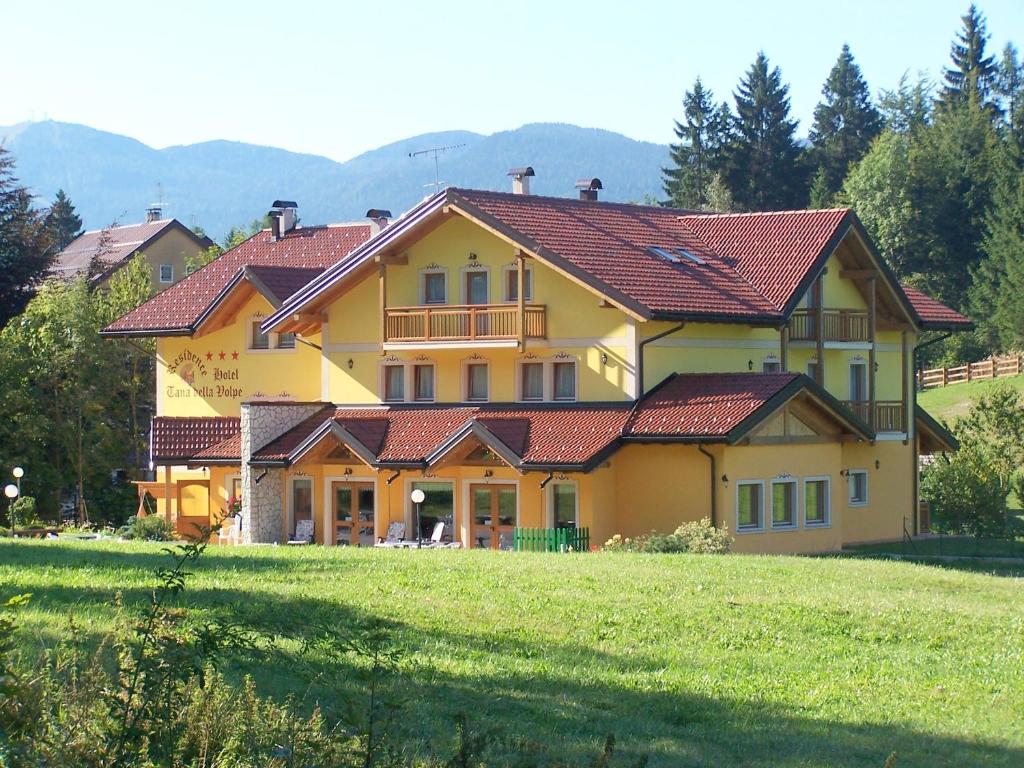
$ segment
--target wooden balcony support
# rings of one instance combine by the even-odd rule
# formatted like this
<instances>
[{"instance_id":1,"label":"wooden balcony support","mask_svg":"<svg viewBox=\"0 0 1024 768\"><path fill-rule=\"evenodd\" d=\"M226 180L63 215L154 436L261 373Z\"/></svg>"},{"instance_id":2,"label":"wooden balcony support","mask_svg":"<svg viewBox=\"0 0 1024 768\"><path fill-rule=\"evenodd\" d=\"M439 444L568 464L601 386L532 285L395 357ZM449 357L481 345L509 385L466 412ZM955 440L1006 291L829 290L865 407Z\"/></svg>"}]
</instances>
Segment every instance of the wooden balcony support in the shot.
<instances>
[{"instance_id":1,"label":"wooden balcony support","mask_svg":"<svg viewBox=\"0 0 1024 768\"><path fill-rule=\"evenodd\" d=\"M869 351L868 368L868 401L875 404L876 396L876 312L877 306L876 281L873 276L868 279L869 304L868 313L868 335L871 346Z\"/></svg>"},{"instance_id":2,"label":"wooden balcony support","mask_svg":"<svg viewBox=\"0 0 1024 768\"><path fill-rule=\"evenodd\" d=\"M525 351L526 337L526 316L525 293L525 256L521 250L516 249L517 275L517 299L518 321L518 348L520 352Z\"/></svg>"},{"instance_id":3,"label":"wooden balcony support","mask_svg":"<svg viewBox=\"0 0 1024 768\"><path fill-rule=\"evenodd\" d=\"M480 305L430 305L407 307L389 307L384 310L385 343L417 343L471 341L511 341L524 344L526 339L546 337L546 306L516 302L516 304Z\"/></svg>"}]
</instances>

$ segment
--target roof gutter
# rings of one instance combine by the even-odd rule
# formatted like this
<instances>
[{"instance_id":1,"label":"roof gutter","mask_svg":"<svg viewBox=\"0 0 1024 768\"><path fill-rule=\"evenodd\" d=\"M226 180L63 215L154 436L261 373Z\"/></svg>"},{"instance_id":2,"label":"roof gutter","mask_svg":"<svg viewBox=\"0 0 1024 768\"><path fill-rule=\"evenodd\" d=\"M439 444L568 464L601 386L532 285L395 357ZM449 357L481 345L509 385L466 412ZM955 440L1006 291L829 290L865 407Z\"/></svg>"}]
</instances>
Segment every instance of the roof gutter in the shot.
<instances>
[{"instance_id":1,"label":"roof gutter","mask_svg":"<svg viewBox=\"0 0 1024 768\"><path fill-rule=\"evenodd\" d=\"M644 352L647 345L683 329L686 324L681 322L677 325L660 333L646 339L641 340L638 345L637 378L637 392L634 398L636 401L642 399L644 395Z\"/></svg>"}]
</instances>

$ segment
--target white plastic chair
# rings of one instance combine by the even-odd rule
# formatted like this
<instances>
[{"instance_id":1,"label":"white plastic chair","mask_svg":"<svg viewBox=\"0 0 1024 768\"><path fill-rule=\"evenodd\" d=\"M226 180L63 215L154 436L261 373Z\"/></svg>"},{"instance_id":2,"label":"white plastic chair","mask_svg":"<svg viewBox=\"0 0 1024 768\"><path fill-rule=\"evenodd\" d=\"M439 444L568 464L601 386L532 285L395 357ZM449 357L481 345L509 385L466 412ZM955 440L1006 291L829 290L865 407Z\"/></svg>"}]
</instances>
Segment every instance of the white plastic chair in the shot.
<instances>
[{"instance_id":1,"label":"white plastic chair","mask_svg":"<svg viewBox=\"0 0 1024 768\"><path fill-rule=\"evenodd\" d=\"M233 544L237 544L240 536L241 518L237 516L224 519L218 532L218 543L223 544L228 543Z\"/></svg>"},{"instance_id":2,"label":"white plastic chair","mask_svg":"<svg viewBox=\"0 0 1024 768\"><path fill-rule=\"evenodd\" d=\"M312 543L314 536L314 522L310 519L296 521L294 538L289 540L287 544L307 544Z\"/></svg>"}]
</instances>

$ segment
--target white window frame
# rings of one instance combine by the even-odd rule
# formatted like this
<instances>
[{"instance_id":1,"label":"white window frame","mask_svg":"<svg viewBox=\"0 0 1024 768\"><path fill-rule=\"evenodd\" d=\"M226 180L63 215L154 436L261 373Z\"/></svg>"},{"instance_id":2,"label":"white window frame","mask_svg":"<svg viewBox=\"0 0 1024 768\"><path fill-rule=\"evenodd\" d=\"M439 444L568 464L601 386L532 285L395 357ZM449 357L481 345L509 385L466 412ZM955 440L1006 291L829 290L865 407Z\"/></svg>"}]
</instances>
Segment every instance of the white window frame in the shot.
<instances>
[{"instance_id":1,"label":"white window frame","mask_svg":"<svg viewBox=\"0 0 1024 768\"><path fill-rule=\"evenodd\" d=\"M491 365L489 360L479 359L467 359L462 361L461 366L461 401L475 403L490 402L492 388ZM469 367L473 365L483 365L486 369L486 397L482 399L469 399Z\"/></svg>"},{"instance_id":2,"label":"white window frame","mask_svg":"<svg viewBox=\"0 0 1024 768\"><path fill-rule=\"evenodd\" d=\"M783 372L781 361L776 355L767 355L762 360L762 373L774 373ZM777 366L777 370L770 371L766 370L768 365Z\"/></svg>"},{"instance_id":3,"label":"white window frame","mask_svg":"<svg viewBox=\"0 0 1024 768\"><path fill-rule=\"evenodd\" d=\"M736 482L735 497L735 506L736 530L737 534L758 533L765 531L766 514L765 483L763 480L740 480ZM740 489L745 486L760 486L760 492L759 526L755 527L751 526L741 527L739 520L739 503Z\"/></svg>"},{"instance_id":4,"label":"white window frame","mask_svg":"<svg viewBox=\"0 0 1024 768\"><path fill-rule=\"evenodd\" d=\"M378 401L383 404L390 403L432 403L437 402L438 392L438 366L435 360L431 359L423 360L381 360L378 367ZM416 366L427 366L433 369L433 384L434 396L431 400L415 398L415 370ZM402 369L403 394L402 399L386 399L386 371L387 367L397 367Z\"/></svg>"},{"instance_id":5,"label":"white window frame","mask_svg":"<svg viewBox=\"0 0 1024 768\"><path fill-rule=\"evenodd\" d=\"M812 371L812 367L817 367L819 363L816 357L808 360L806 364L806 375L813 380L817 379L815 375Z\"/></svg>"},{"instance_id":6,"label":"white window frame","mask_svg":"<svg viewBox=\"0 0 1024 768\"><path fill-rule=\"evenodd\" d=\"M546 523L548 528L555 528L555 506L554 487L557 485L571 485L574 489L574 523L577 530L580 526L580 491L579 482L574 479L569 479L565 480L554 480L547 486L545 495L546 505Z\"/></svg>"},{"instance_id":7,"label":"white window frame","mask_svg":"<svg viewBox=\"0 0 1024 768\"><path fill-rule=\"evenodd\" d=\"M568 357L536 358L524 358L516 361L515 374L515 397L517 402L524 403L549 402L567 403L580 401L579 381L580 373L580 364L578 359L572 355ZM574 376L574 398L554 399L554 367L556 363L572 364ZM542 364L542 387L543 395L540 400L534 399L526 400L523 396L523 366L529 364Z\"/></svg>"},{"instance_id":8,"label":"white window frame","mask_svg":"<svg viewBox=\"0 0 1024 768\"><path fill-rule=\"evenodd\" d=\"M251 315L248 319L246 343L246 352L257 354L278 353L293 353L298 347L297 335L294 345L287 347L280 346L280 338L281 334L277 332L266 333L268 346L265 348L258 348L253 345L253 324L260 323L265 319L265 315Z\"/></svg>"},{"instance_id":9,"label":"white window frame","mask_svg":"<svg viewBox=\"0 0 1024 768\"><path fill-rule=\"evenodd\" d=\"M869 374L867 361L862 359L858 360L849 360L848 373L849 401L859 403L868 402L869 398ZM864 395L863 399L855 399L852 385L853 381L853 369L857 366L863 367L864 373Z\"/></svg>"},{"instance_id":10,"label":"white window frame","mask_svg":"<svg viewBox=\"0 0 1024 768\"><path fill-rule=\"evenodd\" d=\"M426 267L419 270L418 277L418 303L422 306L441 306L450 303L450 289L448 269L444 267ZM426 274L439 274L443 275L444 283L444 300L441 302L431 302L429 305L426 300Z\"/></svg>"},{"instance_id":11,"label":"white window frame","mask_svg":"<svg viewBox=\"0 0 1024 768\"><path fill-rule=\"evenodd\" d=\"M406 365L406 393L408 398L408 402L423 403L432 403L437 401L437 365L432 361L412 361ZM415 372L417 367L426 367L431 369L432 385L432 398L417 398Z\"/></svg>"},{"instance_id":12,"label":"white window frame","mask_svg":"<svg viewBox=\"0 0 1024 768\"><path fill-rule=\"evenodd\" d=\"M773 478L769 484L769 503L765 506L769 508L768 516L772 530L779 531L790 531L798 528L800 521L800 485L797 477L789 478ZM776 485L791 485L793 489L792 497L793 499L792 522L775 523L774 514L774 489Z\"/></svg>"},{"instance_id":13,"label":"white window frame","mask_svg":"<svg viewBox=\"0 0 1024 768\"><path fill-rule=\"evenodd\" d=\"M487 285L487 293L486 302L474 306L484 306L491 303L491 291L490 268L483 265L468 265L460 268L460 287L461 301L463 305L469 305L468 279L468 275L472 273L484 273Z\"/></svg>"},{"instance_id":14,"label":"white window frame","mask_svg":"<svg viewBox=\"0 0 1024 768\"><path fill-rule=\"evenodd\" d=\"M315 480L313 476L309 475L293 475L288 477L287 494L287 517L286 540L293 538L295 531L295 520L294 487L296 482L305 481L309 482L310 492L310 519L315 522L316 518L315 499L316 495Z\"/></svg>"},{"instance_id":15,"label":"white window frame","mask_svg":"<svg viewBox=\"0 0 1024 768\"><path fill-rule=\"evenodd\" d=\"M501 290L502 302L513 304L518 302L518 298L511 298L508 290L509 284L509 273L518 275L518 268L515 266L507 265L502 268L502 283ZM525 266L525 272L527 273L526 284L527 288L524 303L531 303L533 300L534 289L533 278L533 270L531 266Z\"/></svg>"},{"instance_id":16,"label":"white window frame","mask_svg":"<svg viewBox=\"0 0 1024 768\"><path fill-rule=\"evenodd\" d=\"M868 505L870 497L869 492L869 472L865 469L849 469L847 472L847 493L849 506L854 507L864 507ZM853 488L851 479L853 475L864 475L864 496L863 500L855 500L853 497Z\"/></svg>"},{"instance_id":17,"label":"white window frame","mask_svg":"<svg viewBox=\"0 0 1024 768\"><path fill-rule=\"evenodd\" d=\"M174 265L169 263L163 263L159 265L158 272L158 279L161 284L172 284L174 281ZM169 272L169 276L165 280L164 273L165 267Z\"/></svg>"},{"instance_id":18,"label":"white window frame","mask_svg":"<svg viewBox=\"0 0 1024 768\"><path fill-rule=\"evenodd\" d=\"M393 361L382 361L379 368L379 386L378 393L380 402L384 403L407 402L408 385L407 379L406 363ZM401 399L388 399L386 389L387 373L386 369L391 367L400 368L402 372L402 382L403 390Z\"/></svg>"},{"instance_id":19,"label":"white window frame","mask_svg":"<svg viewBox=\"0 0 1024 768\"><path fill-rule=\"evenodd\" d=\"M831 526L831 476L825 475L820 476L810 476L802 479L802 496L801 500L802 518L804 528L827 528ZM823 521L807 520L806 497L806 492L807 484L811 482L824 482L825 494L825 512Z\"/></svg>"},{"instance_id":20,"label":"white window frame","mask_svg":"<svg viewBox=\"0 0 1024 768\"><path fill-rule=\"evenodd\" d=\"M458 497L457 496L458 490L456 480L440 477L414 477L405 479L404 507L406 530L406 538L411 539L416 535L416 528L414 520L416 505L411 499L411 494L416 484L441 484L450 485L452 490L452 513L453 529L450 533L453 541L461 541L459 517ZM420 531L421 538L429 539L431 531ZM518 507L517 509L517 524L518 522ZM468 503L465 509L469 510Z\"/></svg>"},{"instance_id":21,"label":"white window frame","mask_svg":"<svg viewBox=\"0 0 1024 768\"><path fill-rule=\"evenodd\" d=\"M244 490L242 486L240 473L233 473L224 475L223 490L225 496L224 501L225 509L232 498L233 485L235 480L239 480L239 494L244 496Z\"/></svg>"}]
</instances>

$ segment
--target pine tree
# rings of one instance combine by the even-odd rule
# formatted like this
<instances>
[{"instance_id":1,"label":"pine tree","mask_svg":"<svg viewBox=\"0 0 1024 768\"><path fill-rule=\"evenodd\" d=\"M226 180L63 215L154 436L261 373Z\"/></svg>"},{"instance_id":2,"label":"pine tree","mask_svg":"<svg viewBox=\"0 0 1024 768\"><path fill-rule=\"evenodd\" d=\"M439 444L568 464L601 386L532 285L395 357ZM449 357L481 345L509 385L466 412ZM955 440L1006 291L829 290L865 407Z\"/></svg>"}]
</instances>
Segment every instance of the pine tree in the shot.
<instances>
[{"instance_id":1,"label":"pine tree","mask_svg":"<svg viewBox=\"0 0 1024 768\"><path fill-rule=\"evenodd\" d=\"M14 174L14 158L0 145L0 328L22 311L34 293L39 282L46 274L54 255L49 233L40 214L31 207L31 195L26 188L20 185Z\"/></svg>"},{"instance_id":2,"label":"pine tree","mask_svg":"<svg viewBox=\"0 0 1024 768\"><path fill-rule=\"evenodd\" d=\"M1019 155L1024 154L1024 64L1018 58L1018 51L1012 43L1008 43L1004 49L998 70L994 89L999 98L1001 110L1005 118L1008 137L1013 141L1015 152Z\"/></svg>"},{"instance_id":3,"label":"pine tree","mask_svg":"<svg viewBox=\"0 0 1024 768\"><path fill-rule=\"evenodd\" d=\"M56 251L62 250L74 240L82 234L82 220L76 213L73 205L63 189L58 189L54 202L46 216L46 223L51 235Z\"/></svg>"},{"instance_id":4,"label":"pine tree","mask_svg":"<svg viewBox=\"0 0 1024 768\"><path fill-rule=\"evenodd\" d=\"M823 207L831 204L851 166L866 153L872 140L879 134L882 125L881 116L871 100L869 88L847 45L845 44L822 89L823 100L817 105L814 114L814 123L809 136L813 149L812 154L817 170L811 197L811 207Z\"/></svg>"},{"instance_id":5,"label":"pine tree","mask_svg":"<svg viewBox=\"0 0 1024 768\"><path fill-rule=\"evenodd\" d=\"M775 210L802 207L807 201L807 173L801 150L794 137L798 122L789 118L788 86L783 84L779 67L770 70L766 54L761 51L734 94L736 105L735 131L727 149L725 178L737 207L742 210Z\"/></svg>"},{"instance_id":6,"label":"pine tree","mask_svg":"<svg viewBox=\"0 0 1024 768\"><path fill-rule=\"evenodd\" d=\"M897 133L914 133L931 123L933 100L933 85L925 76L920 75L915 83L911 84L906 72L900 79L896 88L892 90L881 90L879 101L880 110L885 127Z\"/></svg>"},{"instance_id":7,"label":"pine tree","mask_svg":"<svg viewBox=\"0 0 1024 768\"><path fill-rule=\"evenodd\" d=\"M680 143L670 145L670 157L675 167L663 168L664 188L675 208L702 209L707 208L707 189L715 173L721 168L723 147L726 139L731 116L726 104L715 107L713 93L705 88L698 76L692 90L686 92L683 101L685 123L676 121L674 131Z\"/></svg>"},{"instance_id":8,"label":"pine tree","mask_svg":"<svg viewBox=\"0 0 1024 768\"><path fill-rule=\"evenodd\" d=\"M942 89L938 101L942 107L949 109L965 105L972 100L994 114L997 110L990 98L997 71L994 57L985 55L985 46L989 37L984 16L972 2L962 19L963 26L952 43L950 54L952 66L946 69L944 75L945 84Z\"/></svg>"}]
</instances>

